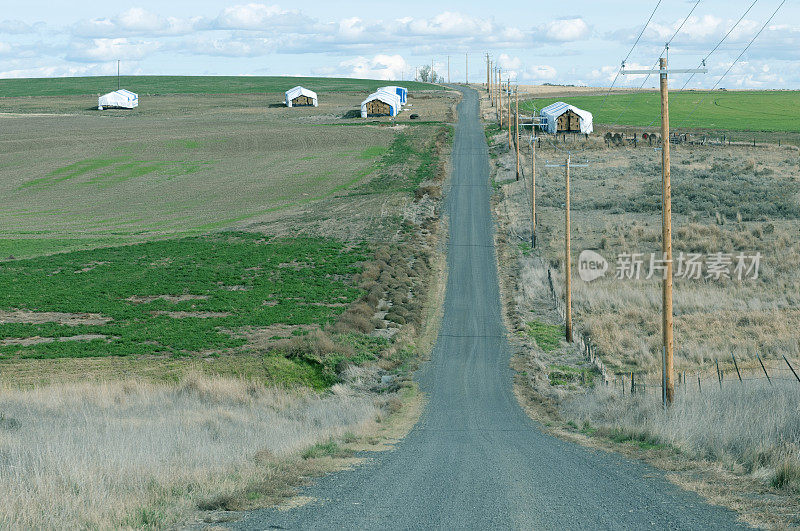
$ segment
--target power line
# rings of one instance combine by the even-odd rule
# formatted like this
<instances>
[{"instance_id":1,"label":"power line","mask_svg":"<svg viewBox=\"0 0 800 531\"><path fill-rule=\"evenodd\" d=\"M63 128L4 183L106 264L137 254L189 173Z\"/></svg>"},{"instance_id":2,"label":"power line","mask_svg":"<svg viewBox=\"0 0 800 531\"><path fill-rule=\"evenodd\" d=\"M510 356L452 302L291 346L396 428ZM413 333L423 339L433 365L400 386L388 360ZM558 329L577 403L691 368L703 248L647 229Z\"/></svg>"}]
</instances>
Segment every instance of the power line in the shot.
<instances>
[{"instance_id":1,"label":"power line","mask_svg":"<svg viewBox=\"0 0 800 531\"><path fill-rule=\"evenodd\" d=\"M786 0L782 0L781 2L772 14L753 37L742 51L732 63L725 72L716 82L705 96L698 101L690 114L682 123L684 124L688 122L709 94L713 92L721 82L733 68L750 47L772 20L779 10L786 2Z\"/></svg>"},{"instance_id":2,"label":"power line","mask_svg":"<svg viewBox=\"0 0 800 531\"><path fill-rule=\"evenodd\" d=\"M622 62L620 67L599 108L597 112L601 111L616 82L619 77L626 62L628 60L634 49L640 40L644 32L649 25L655 13L662 2L662 0L658 0L656 5L650 15L650 16L640 32L625 58Z\"/></svg>"},{"instance_id":3,"label":"power line","mask_svg":"<svg viewBox=\"0 0 800 531\"><path fill-rule=\"evenodd\" d=\"M708 59L722 44L733 31L741 22L744 18L752 9L759 0L754 0L748 8L717 44L706 56L702 59L701 64L705 64ZM681 91L685 88L694 76L693 73L686 81L679 91Z\"/></svg>"},{"instance_id":4,"label":"power line","mask_svg":"<svg viewBox=\"0 0 800 531\"><path fill-rule=\"evenodd\" d=\"M701 0L697 0L690 11L670 38L666 43L659 55L660 56L669 50L669 46L671 43L682 29L693 13L699 4ZM627 105L620 113L611 125L617 124L619 120L630 107L633 101L642 90L652 74L648 73L638 90L630 98ZM658 63L657 59L653 67L657 69Z\"/></svg>"},{"instance_id":5,"label":"power line","mask_svg":"<svg viewBox=\"0 0 800 531\"><path fill-rule=\"evenodd\" d=\"M709 58L722 44L727 38L742 21L745 17L752 9L759 0L754 0L737 21L714 47L701 61L699 66L703 66ZM678 93L682 92L693 78L695 74L693 72L677 92ZM652 128L653 124L660 118L655 117L647 126Z\"/></svg>"}]
</instances>

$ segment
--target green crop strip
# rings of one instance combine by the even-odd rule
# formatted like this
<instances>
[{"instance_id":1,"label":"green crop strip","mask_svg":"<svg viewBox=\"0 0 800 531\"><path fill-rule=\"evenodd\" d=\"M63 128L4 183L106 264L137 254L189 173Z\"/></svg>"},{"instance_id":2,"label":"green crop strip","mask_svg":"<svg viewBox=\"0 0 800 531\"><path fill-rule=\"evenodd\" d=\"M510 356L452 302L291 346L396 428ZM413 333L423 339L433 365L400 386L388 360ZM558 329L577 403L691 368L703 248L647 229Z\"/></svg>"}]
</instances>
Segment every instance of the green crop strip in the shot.
<instances>
[{"instance_id":1,"label":"green crop strip","mask_svg":"<svg viewBox=\"0 0 800 531\"><path fill-rule=\"evenodd\" d=\"M322 325L330 322L361 293L345 281L359 270L367 249L363 246L348 248L341 242L316 238L272 239L257 234L232 232L65 253L44 257L0 263L0 309L8 311L23 309L37 312L92 313L111 319L106 324L10 323L0 324L0 339L41 337L58 338L89 334L103 335L105 339L0 346L0 358L14 356L37 358L144 355L182 356L202 351L206 353L239 347L246 341L231 332L246 327L262 327L274 324L299 325Z\"/></svg>"}]
</instances>

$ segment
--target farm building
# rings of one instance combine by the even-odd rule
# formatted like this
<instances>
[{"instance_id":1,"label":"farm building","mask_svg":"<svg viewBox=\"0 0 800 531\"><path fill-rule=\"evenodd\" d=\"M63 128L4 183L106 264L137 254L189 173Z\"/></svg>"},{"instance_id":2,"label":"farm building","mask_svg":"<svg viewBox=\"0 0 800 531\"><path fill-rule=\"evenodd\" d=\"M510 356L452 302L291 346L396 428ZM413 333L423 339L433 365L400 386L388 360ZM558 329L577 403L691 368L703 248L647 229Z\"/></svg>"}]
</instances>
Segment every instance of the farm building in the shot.
<instances>
[{"instance_id":1,"label":"farm building","mask_svg":"<svg viewBox=\"0 0 800 531\"><path fill-rule=\"evenodd\" d=\"M593 132L593 117L591 113L563 102L556 102L544 108L540 111L540 128L551 134L572 132L588 134Z\"/></svg>"},{"instance_id":2,"label":"farm building","mask_svg":"<svg viewBox=\"0 0 800 531\"><path fill-rule=\"evenodd\" d=\"M383 116L395 116L400 112L401 106L400 97L395 93L384 91L379 91L372 94L361 103L361 118Z\"/></svg>"},{"instance_id":3,"label":"farm building","mask_svg":"<svg viewBox=\"0 0 800 531\"><path fill-rule=\"evenodd\" d=\"M98 109L102 110L105 108L124 108L131 109L138 106L138 95L130 91L123 89L121 89L116 91L108 93L99 97L98 102Z\"/></svg>"},{"instance_id":4,"label":"farm building","mask_svg":"<svg viewBox=\"0 0 800 531\"><path fill-rule=\"evenodd\" d=\"M380 87L377 91L383 91L390 92L394 93L400 97L400 101L401 105L406 104L408 92L407 88L398 86L386 86L384 87Z\"/></svg>"},{"instance_id":5,"label":"farm building","mask_svg":"<svg viewBox=\"0 0 800 531\"><path fill-rule=\"evenodd\" d=\"M318 98L316 92L310 90L301 86L297 86L285 92L285 102L287 107L308 106L318 106Z\"/></svg>"}]
</instances>

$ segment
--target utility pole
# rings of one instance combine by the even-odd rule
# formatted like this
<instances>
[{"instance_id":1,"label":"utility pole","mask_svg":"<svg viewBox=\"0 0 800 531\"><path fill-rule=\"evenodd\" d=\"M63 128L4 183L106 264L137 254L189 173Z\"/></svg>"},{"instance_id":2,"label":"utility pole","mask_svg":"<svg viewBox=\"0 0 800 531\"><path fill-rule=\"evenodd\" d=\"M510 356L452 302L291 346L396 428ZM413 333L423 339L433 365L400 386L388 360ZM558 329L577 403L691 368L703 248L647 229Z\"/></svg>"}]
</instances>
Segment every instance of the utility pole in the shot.
<instances>
[{"instance_id":1,"label":"utility pole","mask_svg":"<svg viewBox=\"0 0 800 531\"><path fill-rule=\"evenodd\" d=\"M663 361L662 365L663 397L665 406L673 402L675 390L673 348L673 275L672 252L670 160L668 82L668 73L707 73L707 68L695 69L680 69L668 70L666 57L660 57L659 62L659 67L658 71L644 70L622 70L622 74L649 74L657 72L660 76L662 141L662 252L666 271L662 283L662 333Z\"/></svg>"},{"instance_id":2,"label":"utility pole","mask_svg":"<svg viewBox=\"0 0 800 531\"><path fill-rule=\"evenodd\" d=\"M536 231L536 193L535 189L536 183L536 174L535 155L536 139L532 132L534 127L532 124L532 131L530 143L531 151L531 196L531 203L532 235L531 244L534 249L536 245L535 229Z\"/></svg>"},{"instance_id":3,"label":"utility pole","mask_svg":"<svg viewBox=\"0 0 800 531\"><path fill-rule=\"evenodd\" d=\"M498 88L498 116L501 129L503 125L502 119L503 121L502 98L502 72L501 68L498 68L498 77L499 83L497 84Z\"/></svg>"},{"instance_id":4,"label":"utility pole","mask_svg":"<svg viewBox=\"0 0 800 531\"><path fill-rule=\"evenodd\" d=\"M515 128L514 126L515 132L514 138L516 149L516 179L518 182L520 175L520 164L519 141L519 104L518 87L515 87L515 95L516 99L515 108Z\"/></svg>"},{"instance_id":5,"label":"utility pole","mask_svg":"<svg viewBox=\"0 0 800 531\"><path fill-rule=\"evenodd\" d=\"M450 82L450 57L448 54L447 59L447 79L448 85Z\"/></svg>"},{"instance_id":6,"label":"utility pole","mask_svg":"<svg viewBox=\"0 0 800 531\"><path fill-rule=\"evenodd\" d=\"M118 60L118 89L119 91L121 87L120 84L120 60Z\"/></svg>"},{"instance_id":7,"label":"utility pole","mask_svg":"<svg viewBox=\"0 0 800 531\"><path fill-rule=\"evenodd\" d=\"M571 156L568 152L568 156L564 164L547 164L546 167L565 167L565 255L564 259L565 263L565 338L570 344L573 340L572 320L571 269L571 234L570 211L570 178ZM585 167L589 164L576 164L575 167Z\"/></svg>"},{"instance_id":8,"label":"utility pole","mask_svg":"<svg viewBox=\"0 0 800 531\"><path fill-rule=\"evenodd\" d=\"M570 155L568 155L565 166L565 193L566 197L565 202L565 334L567 343L572 343L573 339L572 326L572 315L571 308L572 304L571 289L571 237L570 214Z\"/></svg>"},{"instance_id":9,"label":"utility pole","mask_svg":"<svg viewBox=\"0 0 800 531\"><path fill-rule=\"evenodd\" d=\"M486 53L486 65L487 63L486 72L486 77L487 81L486 85L487 93L491 94L490 70L490 64L489 55L490 54Z\"/></svg>"},{"instance_id":10,"label":"utility pole","mask_svg":"<svg viewBox=\"0 0 800 531\"><path fill-rule=\"evenodd\" d=\"M489 80L488 87L490 102L491 106L494 106L494 93L492 84L494 75L494 68L490 60L489 65L489 69L487 72L487 80Z\"/></svg>"},{"instance_id":11,"label":"utility pole","mask_svg":"<svg viewBox=\"0 0 800 531\"><path fill-rule=\"evenodd\" d=\"M468 77L468 53L465 53L465 83L468 87L469 84Z\"/></svg>"},{"instance_id":12,"label":"utility pole","mask_svg":"<svg viewBox=\"0 0 800 531\"><path fill-rule=\"evenodd\" d=\"M506 92L507 98L507 113L508 129L508 133L509 149L513 149L512 140L512 132L511 108L510 85L510 77L507 81L506 87L509 87ZM518 175L517 178L518 181Z\"/></svg>"}]
</instances>

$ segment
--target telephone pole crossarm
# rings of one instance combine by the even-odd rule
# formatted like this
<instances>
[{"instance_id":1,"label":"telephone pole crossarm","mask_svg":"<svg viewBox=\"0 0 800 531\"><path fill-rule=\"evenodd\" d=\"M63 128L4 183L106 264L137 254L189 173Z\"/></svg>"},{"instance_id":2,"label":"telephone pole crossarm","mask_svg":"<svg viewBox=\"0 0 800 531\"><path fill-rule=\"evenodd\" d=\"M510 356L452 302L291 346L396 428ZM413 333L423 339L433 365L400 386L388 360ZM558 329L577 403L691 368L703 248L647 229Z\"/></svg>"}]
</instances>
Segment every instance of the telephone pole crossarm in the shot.
<instances>
[{"instance_id":1,"label":"telephone pole crossarm","mask_svg":"<svg viewBox=\"0 0 800 531\"><path fill-rule=\"evenodd\" d=\"M696 73L700 73L704 74L709 72L707 68L691 69L652 69L634 70L622 70L621 75L632 74L669 74Z\"/></svg>"}]
</instances>

